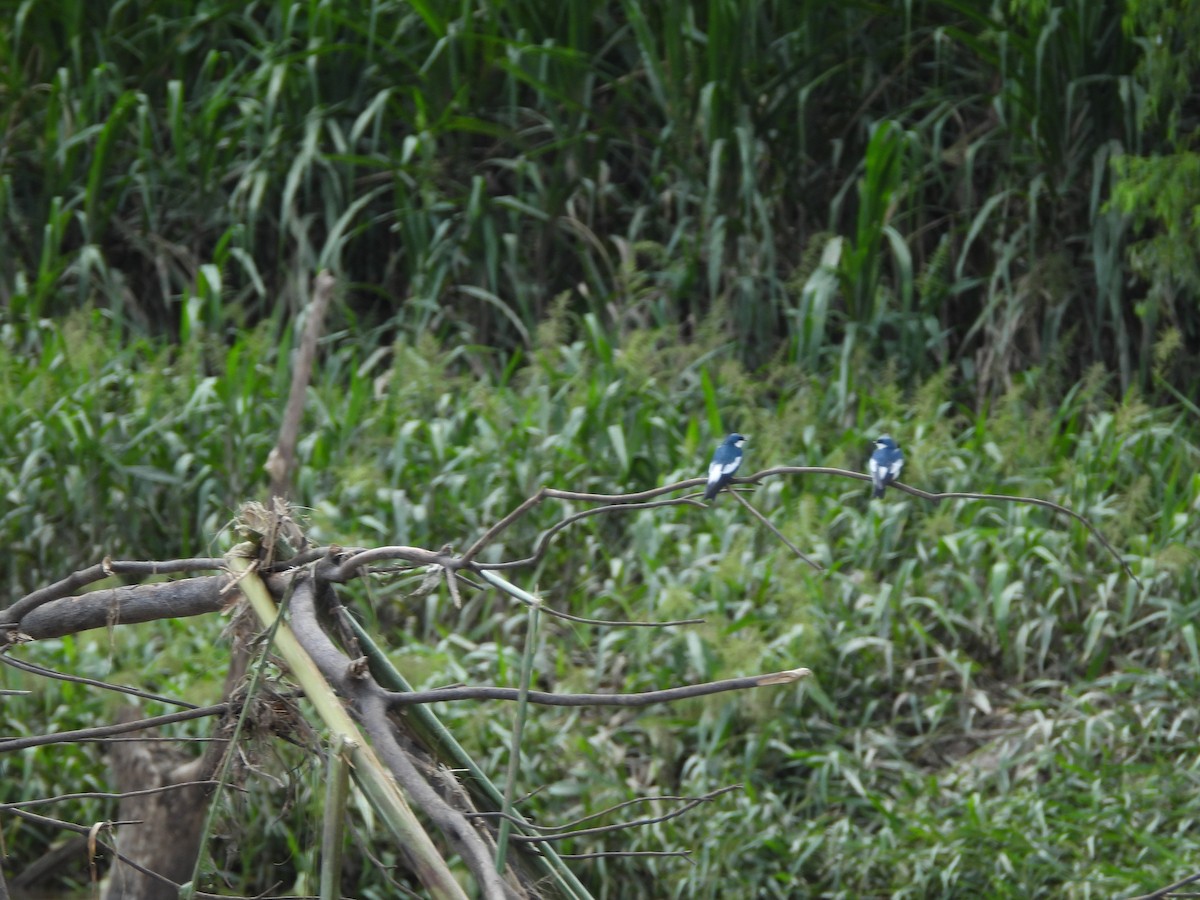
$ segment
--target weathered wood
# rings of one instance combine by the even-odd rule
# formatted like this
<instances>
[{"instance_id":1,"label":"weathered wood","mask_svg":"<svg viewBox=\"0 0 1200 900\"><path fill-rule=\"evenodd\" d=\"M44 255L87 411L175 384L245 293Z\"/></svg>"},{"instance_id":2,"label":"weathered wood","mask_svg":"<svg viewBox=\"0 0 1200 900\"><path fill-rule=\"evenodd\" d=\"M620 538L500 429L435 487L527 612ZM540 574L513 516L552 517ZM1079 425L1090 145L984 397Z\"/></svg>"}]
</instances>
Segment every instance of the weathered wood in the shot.
<instances>
[{"instance_id":1,"label":"weathered wood","mask_svg":"<svg viewBox=\"0 0 1200 900\"><path fill-rule=\"evenodd\" d=\"M52 601L32 610L18 621L19 630L33 639L52 638L109 625L138 623L152 620L200 615L218 611L229 598L220 592L230 582L227 575L199 577L155 584L135 585L96 591Z\"/></svg>"},{"instance_id":2,"label":"weathered wood","mask_svg":"<svg viewBox=\"0 0 1200 900\"><path fill-rule=\"evenodd\" d=\"M139 821L143 824L123 826L120 831L119 849L125 856L179 884L190 881L200 843L200 835L208 804L209 788L203 785L191 785L173 790L122 798L117 818L122 821ZM131 741L114 743L110 751L110 764L117 791L139 791L206 778L211 761L204 758L194 759L178 749L163 743ZM111 872L104 900L174 900L179 893L169 885L151 878L118 861ZM142 716L137 708L128 708L121 716L122 721L130 721Z\"/></svg>"}]
</instances>

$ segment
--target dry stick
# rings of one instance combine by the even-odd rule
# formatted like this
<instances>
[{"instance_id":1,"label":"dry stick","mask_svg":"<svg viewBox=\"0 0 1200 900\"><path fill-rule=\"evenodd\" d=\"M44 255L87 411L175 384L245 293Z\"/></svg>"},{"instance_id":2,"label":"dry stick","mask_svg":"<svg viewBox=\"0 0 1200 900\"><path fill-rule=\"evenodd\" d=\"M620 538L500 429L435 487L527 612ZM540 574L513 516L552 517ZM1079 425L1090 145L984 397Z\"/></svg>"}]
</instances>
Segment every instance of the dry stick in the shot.
<instances>
[{"instance_id":1,"label":"dry stick","mask_svg":"<svg viewBox=\"0 0 1200 900\"><path fill-rule=\"evenodd\" d=\"M17 669L53 679L90 686L138 697L142 699L160 702L172 706L176 706L188 709L196 709L197 705L184 701L142 691L138 689L83 677L70 675L15 658L8 654L0 654L0 662Z\"/></svg>"},{"instance_id":2,"label":"dry stick","mask_svg":"<svg viewBox=\"0 0 1200 900\"><path fill-rule=\"evenodd\" d=\"M743 784L733 784L715 790L699 797L672 795L658 795L636 798L618 803L608 808L559 825L545 826L528 823L528 827L541 832L565 831L597 818L608 815L630 806L653 802L686 802L710 800L729 792L743 789Z\"/></svg>"},{"instance_id":3,"label":"dry stick","mask_svg":"<svg viewBox=\"0 0 1200 900\"><path fill-rule=\"evenodd\" d=\"M18 817L34 823L77 833L91 838L94 832L92 827L80 825L62 820L44 816L19 809L10 809L9 812ZM178 890L179 885L168 878L137 863L120 853L111 845L102 841L96 841L118 859L145 875ZM108 825L141 824L138 822L107 822Z\"/></svg>"},{"instance_id":4,"label":"dry stick","mask_svg":"<svg viewBox=\"0 0 1200 900\"><path fill-rule=\"evenodd\" d=\"M736 491L730 489L729 493L771 531L775 534L775 536L796 554L802 560L817 571L823 571L823 567L818 563L807 556L785 537L780 530Z\"/></svg>"},{"instance_id":5,"label":"dry stick","mask_svg":"<svg viewBox=\"0 0 1200 900\"><path fill-rule=\"evenodd\" d=\"M1034 505L1049 509L1066 515L1081 523L1103 546L1122 568L1126 575L1142 589L1142 584L1131 568L1116 549L1092 522L1081 515L1061 505L1041 499L1012 495L999 495L964 492L930 493L894 483L888 486L896 486L916 496L935 502L948 499L989 500L997 500Z\"/></svg>"},{"instance_id":6,"label":"dry stick","mask_svg":"<svg viewBox=\"0 0 1200 900\"><path fill-rule=\"evenodd\" d=\"M11 814L35 823L76 833L90 838L94 835L95 826L86 826L29 812L21 809L10 809ZM96 844L103 847L117 859L139 872L178 891L182 886L170 879L140 864L121 853L113 845L97 839ZM204 900L231 900L230 896L197 891L190 896ZM102 824L109 826L116 826L142 824L138 822L110 821ZM309 898L295 898L281 897L276 900L309 900Z\"/></svg>"},{"instance_id":7,"label":"dry stick","mask_svg":"<svg viewBox=\"0 0 1200 900\"><path fill-rule=\"evenodd\" d=\"M698 624L703 624L706 620L699 618L658 622L647 622L592 619L555 611L545 607L541 599L527 592L488 570L480 569L479 573L486 581L520 602L531 608L535 606L548 614L567 620L585 624L614 627L648 627L657 628Z\"/></svg>"},{"instance_id":8,"label":"dry stick","mask_svg":"<svg viewBox=\"0 0 1200 900\"><path fill-rule=\"evenodd\" d=\"M90 740L173 723L222 714L229 708L228 702L214 705L125 723L47 734L0 740L0 752L5 752L58 743Z\"/></svg>"},{"instance_id":9,"label":"dry stick","mask_svg":"<svg viewBox=\"0 0 1200 900\"><path fill-rule=\"evenodd\" d=\"M360 569L374 562L400 559L418 566L437 565L453 572L463 565L462 561L446 553L436 552L417 547L405 546L385 546L362 550L354 550L352 554L337 565L322 569L322 578L328 581L340 583L355 577Z\"/></svg>"},{"instance_id":10,"label":"dry stick","mask_svg":"<svg viewBox=\"0 0 1200 900\"><path fill-rule=\"evenodd\" d=\"M100 563L74 573L59 581L30 593L0 612L0 622L17 624L30 611L48 602L70 596L81 588L115 575L129 575L143 578L163 574L171 574L222 569L224 562L219 558L194 558L159 561L114 561L107 558Z\"/></svg>"},{"instance_id":11,"label":"dry stick","mask_svg":"<svg viewBox=\"0 0 1200 900\"><path fill-rule=\"evenodd\" d=\"M513 842L531 843L541 843L587 837L660 823L681 816L710 799L706 797L694 799L678 809L659 816L632 820L632 821L576 830L564 833L533 835L513 835Z\"/></svg>"},{"instance_id":12,"label":"dry stick","mask_svg":"<svg viewBox=\"0 0 1200 900\"><path fill-rule=\"evenodd\" d=\"M661 690L626 694L561 694L539 691L528 691L528 702L551 706L603 706L638 707L724 692L791 683L812 675L811 670L803 667L774 673L728 679ZM466 700L519 700L519 689L485 686L465 686L410 692L387 692L386 699L390 706L399 707L417 704Z\"/></svg>"},{"instance_id":13,"label":"dry stick","mask_svg":"<svg viewBox=\"0 0 1200 900\"><path fill-rule=\"evenodd\" d=\"M611 512L685 505L705 509L705 504L689 497L666 500L625 504L612 504L585 510L567 517L553 526L540 537L533 555L524 559L490 563L477 563L475 569L492 569L496 570L526 567L535 564L540 561L548 550L551 539L566 527L584 518ZM465 554L463 560L468 559Z\"/></svg>"},{"instance_id":14,"label":"dry stick","mask_svg":"<svg viewBox=\"0 0 1200 900\"><path fill-rule=\"evenodd\" d=\"M986 501L993 500L1035 505L1067 515L1082 524L1103 546L1113 557L1130 578L1141 587L1141 583L1116 549L1088 519L1064 506L1044 499L1013 495L991 494L968 492L929 492L892 481L888 486L928 501L936 503L944 500L961 499ZM831 467L801 467L781 466L763 470L744 479L738 478L734 482L758 483L763 478L774 475L803 474L828 474L870 482L870 475Z\"/></svg>"},{"instance_id":15,"label":"dry stick","mask_svg":"<svg viewBox=\"0 0 1200 900\"><path fill-rule=\"evenodd\" d=\"M620 803L599 812L582 817L569 823L551 826L533 824L501 812L480 812L468 814L474 818L507 817L516 824L541 832L542 836L517 835L512 840L528 842L556 840L659 823L681 815L698 805L710 801L723 794L743 788L739 783L720 788L699 797L662 796L638 798ZM684 802L685 806L662 816L639 819L591 829L569 830L587 821L607 815L628 806L657 801L667 801Z\"/></svg>"},{"instance_id":16,"label":"dry stick","mask_svg":"<svg viewBox=\"0 0 1200 900\"><path fill-rule=\"evenodd\" d=\"M461 559L463 564L470 563L477 554L499 534L515 521L540 502L547 495L548 489L543 487L485 532L463 555Z\"/></svg>"},{"instance_id":17,"label":"dry stick","mask_svg":"<svg viewBox=\"0 0 1200 900\"><path fill-rule=\"evenodd\" d=\"M1178 890L1180 888L1196 882L1200 880L1200 873L1197 873L1165 887L1149 893L1130 898L1128 900L1159 900Z\"/></svg>"},{"instance_id":18,"label":"dry stick","mask_svg":"<svg viewBox=\"0 0 1200 900\"><path fill-rule=\"evenodd\" d=\"M286 498L289 491L291 474L295 461L295 453L307 390L310 382L317 344L323 329L325 316L335 285L335 279L326 269L317 275L304 332L295 362L289 395L277 443L270 453L265 468L271 478L270 492L272 497Z\"/></svg>"},{"instance_id":19,"label":"dry stick","mask_svg":"<svg viewBox=\"0 0 1200 900\"><path fill-rule=\"evenodd\" d=\"M560 858L574 860L585 860L602 858L633 857L680 858L691 861L691 849L682 851L601 851L577 854L560 854Z\"/></svg>"},{"instance_id":20,"label":"dry stick","mask_svg":"<svg viewBox=\"0 0 1200 900\"><path fill-rule=\"evenodd\" d=\"M82 792L0 804L0 810L8 810L36 806L65 801L83 799L113 799L118 800L129 797L157 794L188 787L216 785L217 781L201 780L168 784L155 788L124 792Z\"/></svg>"}]
</instances>

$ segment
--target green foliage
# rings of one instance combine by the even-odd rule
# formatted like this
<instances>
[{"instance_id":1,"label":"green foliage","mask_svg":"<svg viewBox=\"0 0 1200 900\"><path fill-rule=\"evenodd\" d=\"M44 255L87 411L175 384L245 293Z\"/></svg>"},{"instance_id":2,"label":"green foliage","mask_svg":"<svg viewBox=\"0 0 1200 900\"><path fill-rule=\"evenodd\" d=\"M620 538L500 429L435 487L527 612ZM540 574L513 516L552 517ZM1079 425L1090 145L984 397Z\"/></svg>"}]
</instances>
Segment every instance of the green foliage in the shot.
<instances>
[{"instance_id":1,"label":"green foliage","mask_svg":"<svg viewBox=\"0 0 1200 900\"><path fill-rule=\"evenodd\" d=\"M670 329L625 342L564 312L545 325L535 354L511 365L485 350L401 341L385 348L336 340L322 354L302 443L298 497L317 541L462 547L542 484L608 492L696 476L729 426L748 432L747 471L781 463L861 467L878 431L895 434L909 457L906 480L928 489L1018 493L1062 502L1091 518L1122 550L1145 587L1139 591L1083 529L1034 507L966 500L930 506L894 491L872 503L863 483L814 476L766 481L750 500L828 572L813 573L726 496L704 511L675 507L585 520L559 534L541 565L511 577L554 607L584 616L649 620L702 615L704 626L663 630L588 627L544 616L532 659L535 685L556 691L641 690L807 665L817 673L809 683L638 711L530 709L516 794L549 785L521 808L543 823L566 821L639 796L701 793L734 782L745 786L688 816L636 830L566 843L563 851L691 849L694 866L670 859L615 859L575 864L582 879L600 896L1099 895L1147 891L1182 875L1195 851L1191 699L1200 679L1196 613L1196 416L1187 410L1150 407L1136 392L1112 401L1101 371L1047 407L1036 372L978 413L947 402L948 371L910 391L859 359L876 390L852 397L787 365L750 374L713 343L681 344ZM0 466L11 498L5 580L14 596L107 554L146 557L215 550L233 498L263 491L262 461L273 434L287 344L263 329L226 346L201 336L186 353L145 342L119 347L120 329L97 315L5 334L3 375L10 439ZM445 593L402 578L352 586L347 599L417 688L456 682L517 684L526 612L492 592L468 593L460 611ZM307 851L318 831L319 777L288 751L280 768L270 755L252 757L261 771L296 771L281 782L259 778L222 813L221 879L240 894L314 877ZM220 691L220 621L189 619L37 643L19 652L59 668L210 701ZM4 702L5 730L13 734L93 724L111 715L116 702L79 686L16 676L5 668L2 685L36 691ZM0 759L0 782L33 797L100 785L104 761L93 745L39 750ZM462 703L435 710L481 766L502 784L513 716ZM549 502L512 526L485 558L521 557L568 509ZM4 839L17 869L53 836L7 818ZM390 895L370 863L349 858L342 888L357 897ZM384 859L379 825L355 803L350 827ZM46 469L87 464L80 447L102 459L58 487ZM77 822L112 815L104 803L56 807ZM660 800L639 811L649 815L673 808Z\"/></svg>"},{"instance_id":2,"label":"green foliage","mask_svg":"<svg viewBox=\"0 0 1200 900\"><path fill-rule=\"evenodd\" d=\"M205 0L183 6L142 1L115 4L22 1L0 43L0 239L0 300L24 322L93 302L135 333L233 329L269 318L304 292L300 273L328 265L347 283L347 310L357 322L459 342L531 350L536 329L559 301L618 334L648 326L690 328L715 315L740 360L757 366L780 352L814 372L845 366L845 345L896 358L901 377L927 378L946 367L979 399L999 394L1028 365L1064 369L1072 379L1093 362L1106 362L1129 384L1149 384L1149 358L1162 318L1132 311L1150 288L1127 289L1124 220L1108 210L1111 157L1188 149L1163 143L1152 110L1184 141L1186 85L1194 81L1194 15L1155 0L1060 0L984 5L948 0L822 3L767 0L452 3L447 0L247 4ZM1150 242L1175 226L1136 201ZM1189 335L1198 329L1194 304L1180 303L1170 314Z\"/></svg>"}]
</instances>

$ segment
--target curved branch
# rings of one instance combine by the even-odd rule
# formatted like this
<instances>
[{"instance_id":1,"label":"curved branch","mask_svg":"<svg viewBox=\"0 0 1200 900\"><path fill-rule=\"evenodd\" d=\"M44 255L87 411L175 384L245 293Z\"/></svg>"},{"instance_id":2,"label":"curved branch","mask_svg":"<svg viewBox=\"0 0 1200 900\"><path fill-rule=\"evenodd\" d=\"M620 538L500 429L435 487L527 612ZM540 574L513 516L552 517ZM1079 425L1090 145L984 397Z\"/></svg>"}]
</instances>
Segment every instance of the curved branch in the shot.
<instances>
[{"instance_id":1,"label":"curved branch","mask_svg":"<svg viewBox=\"0 0 1200 900\"><path fill-rule=\"evenodd\" d=\"M402 560L418 566L438 565L452 572L464 566L463 560L444 552L436 552L417 547L405 546L385 546L362 550L356 550L347 558L338 563L323 566L321 570L322 579L331 582L342 583L356 577L364 567L378 561ZM335 548L330 548L331 556Z\"/></svg>"},{"instance_id":2,"label":"curved branch","mask_svg":"<svg viewBox=\"0 0 1200 900\"><path fill-rule=\"evenodd\" d=\"M812 674L811 670L803 667L764 675L748 676L654 691L625 694L558 694L540 691L529 691L527 695L529 702L550 706L603 706L638 707L680 700L723 692L792 683ZM390 706L397 707L426 703L466 700L518 700L519 689L488 686L465 686L410 692L387 692L386 698Z\"/></svg>"},{"instance_id":3,"label":"curved branch","mask_svg":"<svg viewBox=\"0 0 1200 900\"><path fill-rule=\"evenodd\" d=\"M549 499L606 504L605 510L627 509L668 493L697 487L705 483L704 478L694 478L643 491L621 494L604 494L570 491L543 487L484 533L456 563L461 566L468 566L473 558L502 531L543 500ZM929 492L894 481L888 487L934 503L949 499L992 500L1035 505L1066 515L1083 525L1102 545L1129 577L1141 587L1141 583L1117 550L1088 519L1064 506L1051 501L1023 496L966 492ZM758 485L765 478L781 475L829 475L869 482L871 477L864 473L834 467L776 466L745 476L733 478L731 484ZM490 568L509 568L538 561L539 556L536 552L532 558L511 564L488 564ZM587 511L558 524L557 529L595 511ZM483 567L476 564L470 566L476 569Z\"/></svg>"},{"instance_id":4,"label":"curved branch","mask_svg":"<svg viewBox=\"0 0 1200 900\"><path fill-rule=\"evenodd\" d=\"M686 505L703 509L708 508L701 502L691 498L676 498L668 500L625 504L613 504L589 509L570 515L554 525L541 535L533 555L524 559L491 563L478 563L473 566L474 570L487 569L501 570L531 566L540 561L548 550L551 539L568 526L588 517L612 512ZM468 561L469 550L459 562Z\"/></svg>"},{"instance_id":5,"label":"curved branch","mask_svg":"<svg viewBox=\"0 0 1200 900\"><path fill-rule=\"evenodd\" d=\"M447 804L423 776L397 740L387 716L388 693L370 677L356 679L351 661L332 642L321 628L316 613L314 579L305 576L297 579L291 600L292 630L296 639L328 682L357 705L361 723L375 750L399 785L436 825L469 868L483 896L490 898L505 898L511 893L500 874L495 871L491 856L480 832L472 828L462 812Z\"/></svg>"}]
</instances>

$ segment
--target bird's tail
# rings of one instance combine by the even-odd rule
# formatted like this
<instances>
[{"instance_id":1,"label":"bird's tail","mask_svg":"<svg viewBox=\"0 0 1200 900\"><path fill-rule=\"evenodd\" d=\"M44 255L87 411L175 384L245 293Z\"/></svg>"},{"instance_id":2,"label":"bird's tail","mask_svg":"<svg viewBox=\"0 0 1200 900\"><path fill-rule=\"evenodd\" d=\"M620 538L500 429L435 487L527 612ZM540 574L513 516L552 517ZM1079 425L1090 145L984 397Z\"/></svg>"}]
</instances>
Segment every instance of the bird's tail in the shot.
<instances>
[{"instance_id":1,"label":"bird's tail","mask_svg":"<svg viewBox=\"0 0 1200 900\"><path fill-rule=\"evenodd\" d=\"M876 499L884 497L885 492L885 483L881 481L877 481L873 483L872 497Z\"/></svg>"}]
</instances>

